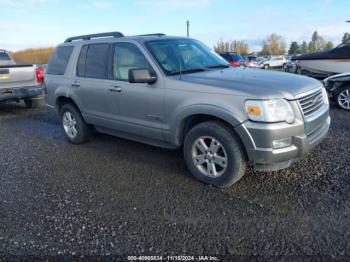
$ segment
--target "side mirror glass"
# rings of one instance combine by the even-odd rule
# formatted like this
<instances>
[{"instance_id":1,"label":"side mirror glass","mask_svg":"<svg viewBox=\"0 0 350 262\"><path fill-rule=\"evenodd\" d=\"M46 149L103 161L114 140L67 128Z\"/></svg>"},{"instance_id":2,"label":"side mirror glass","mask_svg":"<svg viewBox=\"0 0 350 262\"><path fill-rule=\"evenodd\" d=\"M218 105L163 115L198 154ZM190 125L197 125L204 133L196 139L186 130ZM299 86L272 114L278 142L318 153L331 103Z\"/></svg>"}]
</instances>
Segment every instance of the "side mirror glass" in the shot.
<instances>
[{"instance_id":1,"label":"side mirror glass","mask_svg":"<svg viewBox=\"0 0 350 262\"><path fill-rule=\"evenodd\" d=\"M153 72L151 73L149 69L130 69L129 72L129 82L132 83L142 83L153 84L157 81L157 77Z\"/></svg>"}]
</instances>

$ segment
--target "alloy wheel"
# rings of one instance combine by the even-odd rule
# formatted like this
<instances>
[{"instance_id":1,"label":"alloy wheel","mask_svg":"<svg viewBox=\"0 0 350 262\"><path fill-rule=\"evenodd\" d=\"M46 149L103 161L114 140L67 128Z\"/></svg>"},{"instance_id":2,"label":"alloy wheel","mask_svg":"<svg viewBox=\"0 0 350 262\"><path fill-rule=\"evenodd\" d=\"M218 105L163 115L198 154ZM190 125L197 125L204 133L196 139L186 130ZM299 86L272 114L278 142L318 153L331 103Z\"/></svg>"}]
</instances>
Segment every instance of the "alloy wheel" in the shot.
<instances>
[{"instance_id":1,"label":"alloy wheel","mask_svg":"<svg viewBox=\"0 0 350 262\"><path fill-rule=\"evenodd\" d=\"M217 140L212 137L208 136L204 136L199 138L193 143L192 150L192 159L197 169L204 175L211 178L215 178L219 177L224 174L227 168L228 164L228 159L226 151L223 145Z\"/></svg>"},{"instance_id":2,"label":"alloy wheel","mask_svg":"<svg viewBox=\"0 0 350 262\"><path fill-rule=\"evenodd\" d=\"M78 133L77 124L77 122L73 114L69 112L65 112L63 115L63 125L66 135L72 139L74 139Z\"/></svg>"},{"instance_id":3,"label":"alloy wheel","mask_svg":"<svg viewBox=\"0 0 350 262\"><path fill-rule=\"evenodd\" d=\"M346 89L342 91L338 96L338 102L339 106L343 108L343 109L350 110L350 89Z\"/></svg>"}]
</instances>

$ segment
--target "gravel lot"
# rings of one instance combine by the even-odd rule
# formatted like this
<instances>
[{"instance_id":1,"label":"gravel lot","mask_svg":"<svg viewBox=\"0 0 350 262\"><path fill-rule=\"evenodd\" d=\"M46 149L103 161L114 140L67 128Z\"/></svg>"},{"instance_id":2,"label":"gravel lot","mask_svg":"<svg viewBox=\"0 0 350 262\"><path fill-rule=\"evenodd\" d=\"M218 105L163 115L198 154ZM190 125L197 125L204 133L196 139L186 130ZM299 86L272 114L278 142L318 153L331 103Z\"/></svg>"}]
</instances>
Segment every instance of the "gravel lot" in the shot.
<instances>
[{"instance_id":1,"label":"gravel lot","mask_svg":"<svg viewBox=\"0 0 350 262\"><path fill-rule=\"evenodd\" d=\"M350 154L349 147L350 113L332 107L332 125L329 137L313 153L287 170L268 173L256 173L250 170L240 182L229 189L221 190L202 184L191 177L184 166L181 151L169 151L104 135L97 135L93 141L85 145L75 146L67 143L53 110L45 107L32 110L26 109L21 105L0 105L0 256L6 256L107 255L215 255L231 260L233 255L260 255L266 257L323 256L345 258L350 256Z\"/></svg>"}]
</instances>

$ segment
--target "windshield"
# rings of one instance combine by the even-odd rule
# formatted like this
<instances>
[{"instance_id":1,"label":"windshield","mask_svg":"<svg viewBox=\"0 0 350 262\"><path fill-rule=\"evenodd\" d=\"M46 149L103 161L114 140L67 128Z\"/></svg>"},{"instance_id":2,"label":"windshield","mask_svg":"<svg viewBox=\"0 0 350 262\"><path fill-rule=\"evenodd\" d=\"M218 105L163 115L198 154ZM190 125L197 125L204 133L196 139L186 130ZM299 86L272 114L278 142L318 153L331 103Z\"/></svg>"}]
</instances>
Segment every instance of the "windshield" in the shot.
<instances>
[{"instance_id":1,"label":"windshield","mask_svg":"<svg viewBox=\"0 0 350 262\"><path fill-rule=\"evenodd\" d=\"M203 44L198 41L190 39L180 39L178 40L162 40L150 41L146 43L146 46L167 75L174 75L182 73L190 73L218 68L224 68L229 67L229 64L222 58Z\"/></svg>"}]
</instances>

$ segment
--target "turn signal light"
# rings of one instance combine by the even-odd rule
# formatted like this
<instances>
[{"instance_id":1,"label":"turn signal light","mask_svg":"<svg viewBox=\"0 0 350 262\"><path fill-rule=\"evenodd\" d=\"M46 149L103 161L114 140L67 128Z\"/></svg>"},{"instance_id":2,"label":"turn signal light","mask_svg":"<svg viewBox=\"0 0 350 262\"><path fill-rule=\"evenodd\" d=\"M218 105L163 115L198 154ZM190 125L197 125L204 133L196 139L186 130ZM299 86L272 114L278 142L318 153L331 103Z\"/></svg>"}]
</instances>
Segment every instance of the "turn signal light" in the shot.
<instances>
[{"instance_id":1,"label":"turn signal light","mask_svg":"<svg viewBox=\"0 0 350 262\"><path fill-rule=\"evenodd\" d=\"M257 106L248 106L247 109L247 113L251 115L261 115L261 109Z\"/></svg>"}]
</instances>

